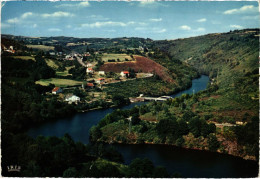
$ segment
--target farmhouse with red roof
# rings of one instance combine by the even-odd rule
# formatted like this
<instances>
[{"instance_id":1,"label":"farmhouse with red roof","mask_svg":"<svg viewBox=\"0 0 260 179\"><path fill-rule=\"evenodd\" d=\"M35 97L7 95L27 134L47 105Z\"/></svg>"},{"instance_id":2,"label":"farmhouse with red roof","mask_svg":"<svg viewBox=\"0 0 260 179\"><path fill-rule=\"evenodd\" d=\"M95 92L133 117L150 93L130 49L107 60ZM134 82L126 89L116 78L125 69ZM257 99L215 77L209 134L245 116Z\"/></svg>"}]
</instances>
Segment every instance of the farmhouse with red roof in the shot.
<instances>
[{"instance_id":1,"label":"farmhouse with red roof","mask_svg":"<svg viewBox=\"0 0 260 179\"><path fill-rule=\"evenodd\" d=\"M93 88L94 86L94 84L92 83L87 83L87 87L89 88Z\"/></svg>"},{"instance_id":2,"label":"farmhouse with red roof","mask_svg":"<svg viewBox=\"0 0 260 179\"><path fill-rule=\"evenodd\" d=\"M62 93L62 89L60 87L56 87L52 90L52 94L57 94Z\"/></svg>"},{"instance_id":3,"label":"farmhouse with red roof","mask_svg":"<svg viewBox=\"0 0 260 179\"><path fill-rule=\"evenodd\" d=\"M87 68L87 71L85 71L89 74L90 73L94 73L94 72L93 68Z\"/></svg>"},{"instance_id":4,"label":"farmhouse with red roof","mask_svg":"<svg viewBox=\"0 0 260 179\"><path fill-rule=\"evenodd\" d=\"M105 81L105 79L103 78L99 78L95 81L99 84L106 82Z\"/></svg>"},{"instance_id":5,"label":"farmhouse with red roof","mask_svg":"<svg viewBox=\"0 0 260 179\"><path fill-rule=\"evenodd\" d=\"M127 71L123 71L120 73L121 77L128 77L129 76L129 72Z\"/></svg>"}]
</instances>

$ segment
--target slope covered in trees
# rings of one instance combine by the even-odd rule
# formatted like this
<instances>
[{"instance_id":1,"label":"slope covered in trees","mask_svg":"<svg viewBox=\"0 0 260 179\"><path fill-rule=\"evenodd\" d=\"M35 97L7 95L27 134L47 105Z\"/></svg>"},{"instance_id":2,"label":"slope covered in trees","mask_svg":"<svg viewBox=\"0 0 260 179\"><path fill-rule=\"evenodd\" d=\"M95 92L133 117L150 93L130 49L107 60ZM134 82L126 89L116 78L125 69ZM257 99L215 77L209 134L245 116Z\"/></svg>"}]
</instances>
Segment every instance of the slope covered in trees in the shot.
<instances>
[{"instance_id":1,"label":"slope covered in trees","mask_svg":"<svg viewBox=\"0 0 260 179\"><path fill-rule=\"evenodd\" d=\"M156 60L160 54L166 56L169 62L178 59L195 67L201 72L210 76L211 82L205 91L192 95L183 95L182 97L173 99L163 103L154 102L145 106L137 107L133 113L125 112L120 117L112 115L106 117L94 129L100 131L100 135L95 140L106 141L112 140L117 142L130 143L144 143L167 144L175 145L189 148L209 150L239 156L248 159L258 160L258 155L259 151L258 144L259 124L258 120L259 98L259 90L258 57L259 43L258 41L259 31L255 29L250 30L246 30L237 31L221 34L211 34L203 36L169 41L159 41L155 42L156 52L153 56ZM135 121L131 133L128 132L128 121L125 119L130 116L134 117ZM167 59L159 63L162 64L167 63Z\"/></svg>"}]
</instances>

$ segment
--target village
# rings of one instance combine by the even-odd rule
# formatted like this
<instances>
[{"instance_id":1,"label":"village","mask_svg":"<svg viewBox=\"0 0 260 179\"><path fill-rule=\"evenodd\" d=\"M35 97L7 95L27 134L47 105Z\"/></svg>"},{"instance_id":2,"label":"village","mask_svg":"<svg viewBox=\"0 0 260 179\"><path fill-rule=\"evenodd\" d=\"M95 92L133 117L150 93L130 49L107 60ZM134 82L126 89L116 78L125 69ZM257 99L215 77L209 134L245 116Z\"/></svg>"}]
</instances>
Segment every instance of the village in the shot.
<instances>
[{"instance_id":1,"label":"village","mask_svg":"<svg viewBox=\"0 0 260 179\"><path fill-rule=\"evenodd\" d=\"M51 94L59 96L59 100L67 102L70 104L91 103L102 100L108 103L112 103L111 96L108 96L105 92L101 91L108 86L107 85L114 83L118 83L137 79L153 77L154 74L150 73L141 73L143 72L136 73L132 70L125 70L118 73L95 70L98 63L96 62L83 61L84 57L89 57L92 55L88 52L82 54L78 53L72 53L66 56L62 59L65 61L77 61L80 65L86 69L86 77L81 85L76 85L71 87L67 87L63 88L59 86L55 86L52 91ZM140 98L129 98L130 102L137 102L141 100L145 100L144 98ZM82 97L78 96L72 92L75 91L76 88L80 92ZM129 61L126 57L127 61L135 62L135 58L129 56ZM116 60L112 59L107 59L107 63L112 63ZM155 100L167 100L161 97L160 99L152 99ZM112 54L115 56L119 56L122 54ZM117 63L121 63L120 62L118 57ZM50 52L50 55L54 55L52 52ZM56 53L55 55L60 55L60 53ZM151 99L146 98L150 101Z\"/></svg>"},{"instance_id":2,"label":"village","mask_svg":"<svg viewBox=\"0 0 260 179\"><path fill-rule=\"evenodd\" d=\"M46 86L50 85L54 85L53 89L45 94L48 96L55 97L58 101L76 105L81 104L89 104L96 103L101 101L109 104L113 104L112 97L103 91L110 84L119 83L133 80L153 77L154 73L138 71L138 73L129 67L125 67L121 72L114 72L110 70L100 70L99 66L105 63L115 64L129 62L135 63L136 60L134 56L130 54L126 54L127 51L137 51L140 53L148 53L148 48L141 46L134 48L122 48L120 53L110 53L99 50L91 50L82 53L73 51L69 53L53 49L49 46L38 44L36 45L27 45L28 48L32 48L36 52L43 51L45 55L44 57L48 66L52 67L56 72L57 77L50 79L41 79L35 82L38 84ZM2 48L1 54L6 53L4 54L10 55L14 58L18 58L24 60L34 60L35 54L34 52L22 51L13 46L16 45L4 46L2 43L1 50ZM78 65L85 69L85 76L83 80L66 79L71 76L68 71L76 65L68 66L64 72L56 68L57 64L62 64L67 62L80 64ZM131 102L145 101L143 97L132 97L128 99ZM67 47L75 46L79 44L67 43ZM152 100L166 100L162 98L154 99ZM63 72L67 76L60 76Z\"/></svg>"}]
</instances>

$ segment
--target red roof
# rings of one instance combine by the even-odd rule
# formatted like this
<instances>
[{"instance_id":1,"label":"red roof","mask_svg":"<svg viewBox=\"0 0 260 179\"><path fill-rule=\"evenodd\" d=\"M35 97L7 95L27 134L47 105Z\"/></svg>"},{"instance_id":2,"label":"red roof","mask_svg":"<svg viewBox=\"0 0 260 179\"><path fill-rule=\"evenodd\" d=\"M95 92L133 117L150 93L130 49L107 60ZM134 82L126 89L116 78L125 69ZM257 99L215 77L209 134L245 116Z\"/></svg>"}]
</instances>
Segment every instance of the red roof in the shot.
<instances>
[{"instance_id":1,"label":"red roof","mask_svg":"<svg viewBox=\"0 0 260 179\"><path fill-rule=\"evenodd\" d=\"M127 71L123 71L124 74L129 74L129 72Z\"/></svg>"},{"instance_id":2,"label":"red roof","mask_svg":"<svg viewBox=\"0 0 260 179\"><path fill-rule=\"evenodd\" d=\"M92 87L94 87L94 84L92 83L87 83L87 86Z\"/></svg>"},{"instance_id":3,"label":"red roof","mask_svg":"<svg viewBox=\"0 0 260 179\"><path fill-rule=\"evenodd\" d=\"M87 69L93 71L93 69L91 68L89 68Z\"/></svg>"},{"instance_id":4,"label":"red roof","mask_svg":"<svg viewBox=\"0 0 260 179\"><path fill-rule=\"evenodd\" d=\"M99 81L104 80L104 78L98 78L100 79L96 79Z\"/></svg>"},{"instance_id":5,"label":"red roof","mask_svg":"<svg viewBox=\"0 0 260 179\"><path fill-rule=\"evenodd\" d=\"M51 91L54 92L55 92L59 90L60 88L61 87L56 87Z\"/></svg>"}]
</instances>

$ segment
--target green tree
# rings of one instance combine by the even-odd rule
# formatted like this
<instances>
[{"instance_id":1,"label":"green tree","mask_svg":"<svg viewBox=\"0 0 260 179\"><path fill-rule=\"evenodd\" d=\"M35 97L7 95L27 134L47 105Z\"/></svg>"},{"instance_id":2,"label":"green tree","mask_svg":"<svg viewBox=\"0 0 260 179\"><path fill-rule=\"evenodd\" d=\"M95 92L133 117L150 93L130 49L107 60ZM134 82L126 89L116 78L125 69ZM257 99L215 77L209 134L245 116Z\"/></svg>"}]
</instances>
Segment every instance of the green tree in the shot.
<instances>
[{"instance_id":1,"label":"green tree","mask_svg":"<svg viewBox=\"0 0 260 179\"><path fill-rule=\"evenodd\" d=\"M136 113L132 115L132 120L131 118L132 124L132 125L136 125L140 123L141 120L140 119L138 113Z\"/></svg>"},{"instance_id":2,"label":"green tree","mask_svg":"<svg viewBox=\"0 0 260 179\"><path fill-rule=\"evenodd\" d=\"M99 127L95 126L92 126L90 129L90 140L92 141L96 141L102 136L102 132Z\"/></svg>"},{"instance_id":3,"label":"green tree","mask_svg":"<svg viewBox=\"0 0 260 179\"><path fill-rule=\"evenodd\" d=\"M198 117L193 117L189 122L189 129L192 134L196 137L199 137L200 135L200 121Z\"/></svg>"},{"instance_id":4,"label":"green tree","mask_svg":"<svg viewBox=\"0 0 260 179\"><path fill-rule=\"evenodd\" d=\"M211 151L215 151L214 152L218 150L216 149L218 149L220 145L219 141L218 141L216 136L214 134L210 134L208 138L208 144L210 152Z\"/></svg>"},{"instance_id":5,"label":"green tree","mask_svg":"<svg viewBox=\"0 0 260 179\"><path fill-rule=\"evenodd\" d=\"M153 172L153 178L169 178L170 176L168 172L165 167L159 167L161 166L157 167L156 167Z\"/></svg>"},{"instance_id":6,"label":"green tree","mask_svg":"<svg viewBox=\"0 0 260 179\"><path fill-rule=\"evenodd\" d=\"M143 177L141 178L148 177L152 177L154 169L154 166L152 162L148 159L147 158L143 159L141 159L137 158L133 160L129 166L129 177L136 177L134 178Z\"/></svg>"},{"instance_id":7,"label":"green tree","mask_svg":"<svg viewBox=\"0 0 260 179\"><path fill-rule=\"evenodd\" d=\"M66 178L77 178L78 177L78 173L76 169L73 167L71 167L69 168L63 172L63 177Z\"/></svg>"},{"instance_id":8,"label":"green tree","mask_svg":"<svg viewBox=\"0 0 260 179\"><path fill-rule=\"evenodd\" d=\"M180 147L184 144L185 140L184 141L183 137L181 137L176 140L176 145Z\"/></svg>"}]
</instances>

